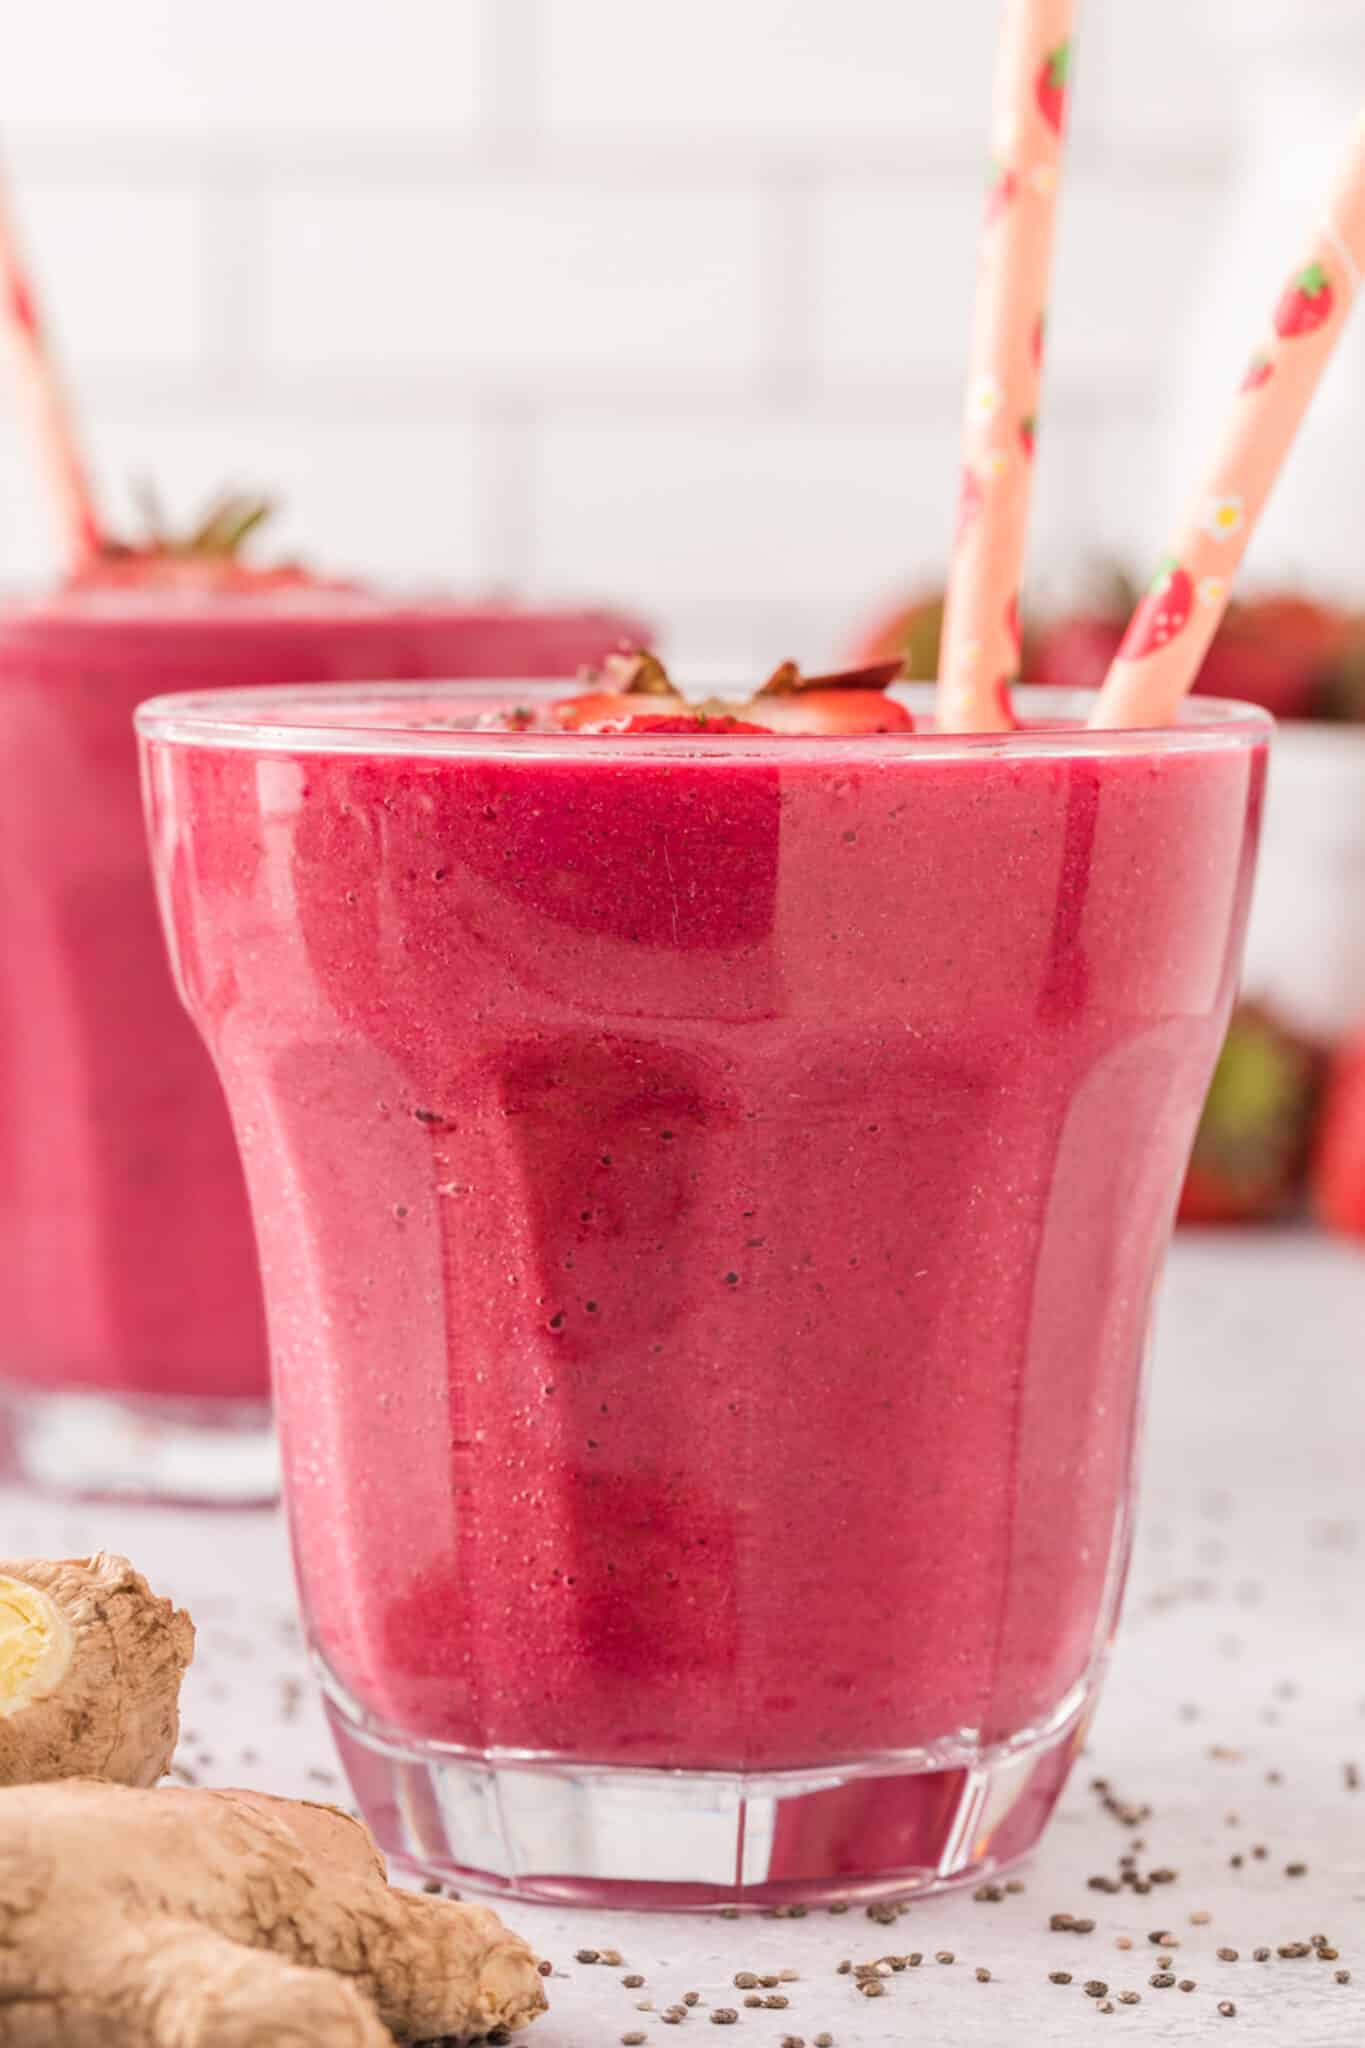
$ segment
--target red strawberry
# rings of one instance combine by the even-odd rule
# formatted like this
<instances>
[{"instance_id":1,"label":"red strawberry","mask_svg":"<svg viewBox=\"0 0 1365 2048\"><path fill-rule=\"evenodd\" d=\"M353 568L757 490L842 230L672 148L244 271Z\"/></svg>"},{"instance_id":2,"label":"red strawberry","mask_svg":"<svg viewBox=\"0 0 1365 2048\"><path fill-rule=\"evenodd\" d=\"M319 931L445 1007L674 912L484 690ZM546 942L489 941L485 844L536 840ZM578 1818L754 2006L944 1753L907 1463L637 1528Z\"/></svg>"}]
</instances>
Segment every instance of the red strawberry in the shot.
<instances>
[{"instance_id":1,"label":"red strawberry","mask_svg":"<svg viewBox=\"0 0 1365 2048\"><path fill-rule=\"evenodd\" d=\"M1314 1206L1322 1221L1334 1230L1365 1240L1365 1033L1361 1033L1340 1050L1333 1060L1318 1127L1311 1172Z\"/></svg>"},{"instance_id":2,"label":"red strawberry","mask_svg":"<svg viewBox=\"0 0 1365 2048\"><path fill-rule=\"evenodd\" d=\"M1239 387L1240 392L1248 392L1263 387L1270 379L1273 373L1273 366L1269 358L1262 352L1258 352L1251 357Z\"/></svg>"},{"instance_id":3,"label":"red strawberry","mask_svg":"<svg viewBox=\"0 0 1365 2048\"><path fill-rule=\"evenodd\" d=\"M1301 1189L1320 1086L1320 1060L1317 1051L1262 1008L1247 1003L1234 1013L1199 1125L1180 1205L1180 1219L1185 1222L1222 1223L1266 1220L1282 1213Z\"/></svg>"},{"instance_id":4,"label":"red strawberry","mask_svg":"<svg viewBox=\"0 0 1365 2048\"><path fill-rule=\"evenodd\" d=\"M959 543L979 514L984 503L984 490L979 478L970 466L965 466L962 473L957 518L956 539Z\"/></svg>"},{"instance_id":5,"label":"red strawberry","mask_svg":"<svg viewBox=\"0 0 1365 2048\"><path fill-rule=\"evenodd\" d=\"M1067 88L1069 81L1071 45L1068 39L1048 54L1038 74L1035 90L1039 111L1056 133L1060 134L1065 120Z\"/></svg>"},{"instance_id":6,"label":"red strawberry","mask_svg":"<svg viewBox=\"0 0 1365 2048\"><path fill-rule=\"evenodd\" d=\"M1281 298L1274 317L1275 330L1281 337L1290 338L1306 335L1321 327L1329 318L1334 306L1334 294L1324 266L1314 262L1296 275Z\"/></svg>"},{"instance_id":7,"label":"red strawberry","mask_svg":"<svg viewBox=\"0 0 1365 2048\"><path fill-rule=\"evenodd\" d=\"M628 717L622 722L609 722L603 726L579 725L579 730L610 732L625 735L645 734L691 736L699 733L714 734L746 734L771 735L773 728L744 720L725 714L698 713L691 715L636 715Z\"/></svg>"},{"instance_id":8,"label":"red strawberry","mask_svg":"<svg viewBox=\"0 0 1365 2048\"><path fill-rule=\"evenodd\" d=\"M836 736L913 731L913 719L903 706L880 690L839 689L808 689L792 695L763 698L763 714L769 730L780 733Z\"/></svg>"},{"instance_id":9,"label":"red strawberry","mask_svg":"<svg viewBox=\"0 0 1365 2048\"><path fill-rule=\"evenodd\" d=\"M1036 417L1030 414L1020 422L1018 431L1021 443L1027 456L1032 459L1035 450L1036 432Z\"/></svg>"},{"instance_id":10,"label":"red strawberry","mask_svg":"<svg viewBox=\"0 0 1365 2048\"><path fill-rule=\"evenodd\" d=\"M997 165L994 169L991 183L988 190L986 213L986 225L994 223L1007 209L1016 196L1018 185L1016 175L1007 166Z\"/></svg>"},{"instance_id":11,"label":"red strawberry","mask_svg":"<svg viewBox=\"0 0 1365 2048\"><path fill-rule=\"evenodd\" d=\"M1173 558L1164 558L1133 615L1119 649L1119 658L1132 661L1139 660L1161 649L1179 634L1187 624L1193 607L1193 584L1188 572Z\"/></svg>"}]
</instances>

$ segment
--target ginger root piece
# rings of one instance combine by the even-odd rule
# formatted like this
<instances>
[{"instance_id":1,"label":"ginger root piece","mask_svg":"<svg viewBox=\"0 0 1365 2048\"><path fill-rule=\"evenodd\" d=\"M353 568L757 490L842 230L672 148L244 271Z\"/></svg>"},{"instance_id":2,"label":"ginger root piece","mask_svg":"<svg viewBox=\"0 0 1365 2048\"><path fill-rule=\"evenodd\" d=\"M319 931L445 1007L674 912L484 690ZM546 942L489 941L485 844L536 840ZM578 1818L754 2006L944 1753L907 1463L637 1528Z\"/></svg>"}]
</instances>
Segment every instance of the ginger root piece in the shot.
<instances>
[{"instance_id":1,"label":"ginger root piece","mask_svg":"<svg viewBox=\"0 0 1365 2048\"><path fill-rule=\"evenodd\" d=\"M178 1699L181 1680L193 1654L194 1628L188 1616L157 1595L125 1559L101 1553L84 1560L28 1560L0 1562L0 1785L29 1784L71 1777L103 1778L132 1786L152 1786L168 1769L178 1737Z\"/></svg>"},{"instance_id":2,"label":"ginger root piece","mask_svg":"<svg viewBox=\"0 0 1365 2048\"><path fill-rule=\"evenodd\" d=\"M385 2048L390 2042L479 2037L496 2027L518 2028L545 2007L535 1955L490 1909L391 1889L368 1831L336 1809L242 1793L74 1782L0 1789L0 2045L11 2048Z\"/></svg>"}]
</instances>

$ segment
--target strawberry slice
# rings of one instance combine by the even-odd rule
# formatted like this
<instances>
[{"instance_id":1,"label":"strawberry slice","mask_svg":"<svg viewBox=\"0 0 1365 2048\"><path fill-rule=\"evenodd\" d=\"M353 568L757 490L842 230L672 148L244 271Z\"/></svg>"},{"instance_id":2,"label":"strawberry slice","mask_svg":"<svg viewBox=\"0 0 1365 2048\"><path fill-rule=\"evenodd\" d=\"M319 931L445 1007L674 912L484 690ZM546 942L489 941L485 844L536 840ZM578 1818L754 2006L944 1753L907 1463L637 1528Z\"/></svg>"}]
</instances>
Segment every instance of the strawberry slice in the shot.
<instances>
[{"instance_id":1,"label":"strawberry slice","mask_svg":"<svg viewBox=\"0 0 1365 2048\"><path fill-rule=\"evenodd\" d=\"M1285 291L1276 310L1274 324L1277 333L1285 339L1309 334L1322 326L1330 316L1335 302L1332 286L1322 263L1313 263L1297 274Z\"/></svg>"},{"instance_id":2,"label":"strawberry slice","mask_svg":"<svg viewBox=\"0 0 1365 2048\"><path fill-rule=\"evenodd\" d=\"M804 690L797 694L763 699L764 715L772 732L790 734L836 736L913 732L913 719L903 706L880 690L831 688Z\"/></svg>"},{"instance_id":3,"label":"strawberry slice","mask_svg":"<svg viewBox=\"0 0 1365 2048\"><path fill-rule=\"evenodd\" d=\"M1163 558L1144 596L1134 613L1119 649L1119 659L1134 661L1151 655L1174 639L1185 628L1193 609L1194 595L1191 575L1173 558Z\"/></svg>"}]
</instances>

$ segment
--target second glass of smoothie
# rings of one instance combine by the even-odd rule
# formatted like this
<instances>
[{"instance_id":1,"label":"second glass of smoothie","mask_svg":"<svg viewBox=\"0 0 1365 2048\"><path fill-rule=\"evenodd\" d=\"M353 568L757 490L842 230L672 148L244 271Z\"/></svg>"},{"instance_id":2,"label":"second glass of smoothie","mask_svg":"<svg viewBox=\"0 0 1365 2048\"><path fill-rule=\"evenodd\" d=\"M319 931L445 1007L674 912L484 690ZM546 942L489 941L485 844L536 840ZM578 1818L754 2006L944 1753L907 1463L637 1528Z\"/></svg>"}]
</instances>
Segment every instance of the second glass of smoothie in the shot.
<instances>
[{"instance_id":1,"label":"second glass of smoothie","mask_svg":"<svg viewBox=\"0 0 1365 2048\"><path fill-rule=\"evenodd\" d=\"M1024 731L975 739L934 732L927 693L904 693L922 729L842 738L691 729L540 732L534 693L518 730L473 730L469 704L447 693L297 691L164 700L140 713L154 863L181 990L220 1070L242 1146L263 1260L299 1586L332 1720L362 1805L386 1849L436 1875L538 1897L671 1906L877 1897L993 1872L1033 1846L1084 1736L1122 1593L1148 1317L1193 1131L1229 1010L1250 886L1269 722L1242 707L1193 702L1167 731L1091 733L1081 700L1033 690Z\"/></svg>"},{"instance_id":2,"label":"second glass of smoothie","mask_svg":"<svg viewBox=\"0 0 1365 2048\"><path fill-rule=\"evenodd\" d=\"M563 675L599 658L637 625L599 612L543 612L442 602L407 604L367 594L300 585L282 596L161 592L70 595L0 609L0 1420L13 1470L46 1486L220 1500L262 1497L276 1487L267 1356L255 1251L236 1149L213 1070L170 985L148 872L131 713L150 690L386 676Z\"/></svg>"}]
</instances>

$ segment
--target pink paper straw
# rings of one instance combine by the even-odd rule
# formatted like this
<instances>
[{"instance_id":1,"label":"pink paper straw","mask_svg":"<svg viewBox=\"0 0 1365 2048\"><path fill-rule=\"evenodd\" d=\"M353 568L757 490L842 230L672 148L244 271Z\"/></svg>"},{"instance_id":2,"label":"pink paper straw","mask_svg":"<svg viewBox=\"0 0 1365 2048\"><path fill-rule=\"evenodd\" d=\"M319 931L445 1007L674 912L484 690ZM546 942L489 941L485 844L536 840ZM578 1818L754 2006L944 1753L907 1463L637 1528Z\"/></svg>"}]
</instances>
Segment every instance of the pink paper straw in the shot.
<instances>
[{"instance_id":1,"label":"pink paper straw","mask_svg":"<svg viewBox=\"0 0 1365 2048\"><path fill-rule=\"evenodd\" d=\"M1350 312L1365 269L1365 121L1362 115L1315 239L1287 283L1274 309L1271 334L1249 361L1216 461L1127 629L1090 721L1096 728L1154 727L1172 722L1226 611L1234 575Z\"/></svg>"},{"instance_id":2,"label":"pink paper straw","mask_svg":"<svg viewBox=\"0 0 1365 2048\"><path fill-rule=\"evenodd\" d=\"M994 128L996 164L983 233L966 402L961 495L946 598L937 713L940 729L985 732L1009 729L1014 723L1008 691L1020 668L1019 591L1028 528L1035 429L1069 80L1074 0L1008 0L996 76Z\"/></svg>"},{"instance_id":3,"label":"pink paper straw","mask_svg":"<svg viewBox=\"0 0 1365 2048\"><path fill-rule=\"evenodd\" d=\"M73 421L52 354L44 338L11 221L0 194L0 316L9 334L21 384L21 401L30 420L42 465L47 475L57 509L68 566L76 570L102 551L103 537L77 441Z\"/></svg>"}]
</instances>

